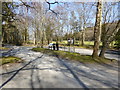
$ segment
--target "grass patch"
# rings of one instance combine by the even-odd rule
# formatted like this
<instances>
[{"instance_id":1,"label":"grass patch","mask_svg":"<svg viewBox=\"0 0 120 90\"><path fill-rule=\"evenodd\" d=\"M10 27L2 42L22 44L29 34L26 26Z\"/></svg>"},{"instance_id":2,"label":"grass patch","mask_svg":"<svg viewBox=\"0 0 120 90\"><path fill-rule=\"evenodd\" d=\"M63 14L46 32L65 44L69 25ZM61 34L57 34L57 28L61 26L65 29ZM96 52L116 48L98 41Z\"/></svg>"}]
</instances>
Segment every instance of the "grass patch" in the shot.
<instances>
[{"instance_id":1,"label":"grass patch","mask_svg":"<svg viewBox=\"0 0 120 90\"><path fill-rule=\"evenodd\" d=\"M81 48L86 49L93 49L93 46L89 46L91 45L88 46L86 45L82 46L79 46L75 45L77 46L72 45L69 47ZM68 47L70 46L65 45L61 45L62 47L66 46L64 47Z\"/></svg>"},{"instance_id":2,"label":"grass patch","mask_svg":"<svg viewBox=\"0 0 120 90\"><path fill-rule=\"evenodd\" d=\"M94 41L84 41L84 44L88 46L91 45L89 46L93 46L94 45ZM65 40L64 39L63 41L58 43L62 44L67 44L67 41ZM75 43L76 44L80 45L81 44L80 41L76 40ZM102 44L103 43L100 43L100 47Z\"/></svg>"},{"instance_id":3,"label":"grass patch","mask_svg":"<svg viewBox=\"0 0 120 90\"><path fill-rule=\"evenodd\" d=\"M89 49L93 49L94 43L94 41L84 41L84 46L81 46L81 42L77 40L75 42L75 47L80 48ZM63 46L67 46L68 42L67 44L67 40L64 40L61 42L58 43L61 44ZM115 41L114 41L110 43L110 48L114 48L115 46ZM102 45L102 42L100 42L100 49ZM71 46L73 46L72 44Z\"/></svg>"},{"instance_id":4,"label":"grass patch","mask_svg":"<svg viewBox=\"0 0 120 90\"><path fill-rule=\"evenodd\" d=\"M9 50L9 48L4 47L0 47L0 50Z\"/></svg>"},{"instance_id":5,"label":"grass patch","mask_svg":"<svg viewBox=\"0 0 120 90\"><path fill-rule=\"evenodd\" d=\"M43 48L33 48L32 50L37 52L41 52L49 55L61 57L60 58L71 60L75 60L78 61L82 63L111 63L111 61L117 61L115 60L111 60L113 59L109 60L111 59L101 58L98 57L97 59L93 59L92 56L88 55L81 55L78 53L69 52L63 51L57 51Z\"/></svg>"},{"instance_id":6,"label":"grass patch","mask_svg":"<svg viewBox=\"0 0 120 90\"><path fill-rule=\"evenodd\" d=\"M0 58L0 65L2 65L10 63L19 63L24 61L22 60L21 59L17 57L10 56L8 57L4 57Z\"/></svg>"}]
</instances>

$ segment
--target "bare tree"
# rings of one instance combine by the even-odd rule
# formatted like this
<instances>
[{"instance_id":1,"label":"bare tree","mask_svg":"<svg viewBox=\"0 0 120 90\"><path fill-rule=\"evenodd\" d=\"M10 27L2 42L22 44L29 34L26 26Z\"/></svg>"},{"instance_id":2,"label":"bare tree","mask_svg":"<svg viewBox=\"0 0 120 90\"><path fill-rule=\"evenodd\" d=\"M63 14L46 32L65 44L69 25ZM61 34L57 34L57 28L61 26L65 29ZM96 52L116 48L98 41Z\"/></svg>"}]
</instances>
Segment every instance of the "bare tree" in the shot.
<instances>
[{"instance_id":1,"label":"bare tree","mask_svg":"<svg viewBox=\"0 0 120 90\"><path fill-rule=\"evenodd\" d=\"M92 53L93 58L99 57L98 56L98 52L101 38L101 30L102 26L101 28L102 20L102 0L98 0L97 5L96 19L94 31L94 41L93 54Z\"/></svg>"},{"instance_id":2,"label":"bare tree","mask_svg":"<svg viewBox=\"0 0 120 90\"><path fill-rule=\"evenodd\" d=\"M88 3L82 2L84 3L76 3L80 5L80 8L79 6L77 10L76 10L78 14L79 28L79 32L81 32L80 35L81 36L80 41L82 46L84 46L85 36L85 32L87 27L89 26L90 27L91 18L92 20L94 17L95 16L91 14L95 11L92 11L94 4L95 3Z\"/></svg>"},{"instance_id":3,"label":"bare tree","mask_svg":"<svg viewBox=\"0 0 120 90\"><path fill-rule=\"evenodd\" d=\"M107 2L105 3L104 4L103 14L103 18L102 33L101 38L102 44L102 48L99 56L104 58L104 55L106 50L109 46L109 44L113 41L115 36L120 28L119 29L120 25L120 21L117 20L118 14L115 12L117 12L116 9L113 8L117 7L118 3L113 2L109 3Z\"/></svg>"}]
</instances>

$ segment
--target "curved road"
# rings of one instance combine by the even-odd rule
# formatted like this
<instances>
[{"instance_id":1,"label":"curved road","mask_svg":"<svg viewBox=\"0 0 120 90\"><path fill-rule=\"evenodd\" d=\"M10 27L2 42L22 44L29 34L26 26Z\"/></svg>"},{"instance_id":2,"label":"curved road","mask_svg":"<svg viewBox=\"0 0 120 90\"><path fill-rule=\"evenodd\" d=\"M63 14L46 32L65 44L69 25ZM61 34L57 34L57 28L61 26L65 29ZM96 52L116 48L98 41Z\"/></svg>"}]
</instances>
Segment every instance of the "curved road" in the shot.
<instances>
[{"instance_id":1,"label":"curved road","mask_svg":"<svg viewBox=\"0 0 120 90\"><path fill-rule=\"evenodd\" d=\"M0 77L2 78L2 82L0 82L0 88L88 88L86 89L93 88L112 88L110 87L118 88L118 68L117 64L111 65L105 65L97 64L99 65L89 64L84 64L76 61L72 61L62 60L59 58L51 56L38 52L34 52L30 50L32 48L30 47L26 47L20 46L22 47L13 46L11 50L7 53L6 54L4 53L5 56L13 55L21 58L26 61L24 63L5 65L2 67L0 67L2 71L0 73Z\"/></svg>"}]
</instances>

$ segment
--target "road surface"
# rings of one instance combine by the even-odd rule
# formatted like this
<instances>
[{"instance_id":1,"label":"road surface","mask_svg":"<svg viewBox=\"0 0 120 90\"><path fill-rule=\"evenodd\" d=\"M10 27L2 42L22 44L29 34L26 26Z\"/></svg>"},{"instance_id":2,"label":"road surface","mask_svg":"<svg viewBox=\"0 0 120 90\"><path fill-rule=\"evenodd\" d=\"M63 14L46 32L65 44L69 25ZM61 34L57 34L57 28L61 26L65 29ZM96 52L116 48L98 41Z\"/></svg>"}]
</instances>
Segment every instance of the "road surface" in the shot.
<instances>
[{"instance_id":1,"label":"road surface","mask_svg":"<svg viewBox=\"0 0 120 90\"><path fill-rule=\"evenodd\" d=\"M114 88L118 88L118 67L116 63L112 64L114 65L95 64L97 65L91 64L84 64L77 61L73 61L65 60L55 57L51 56L38 52L30 51L31 47L15 46L13 46L12 49L8 53L4 54L6 56L13 55L21 58L26 61L23 63L14 64L4 65L1 67L0 77L2 78L2 82L0 82L1 89L2 88L87 88L85 89L92 88L109 88L113 87Z\"/></svg>"}]
</instances>

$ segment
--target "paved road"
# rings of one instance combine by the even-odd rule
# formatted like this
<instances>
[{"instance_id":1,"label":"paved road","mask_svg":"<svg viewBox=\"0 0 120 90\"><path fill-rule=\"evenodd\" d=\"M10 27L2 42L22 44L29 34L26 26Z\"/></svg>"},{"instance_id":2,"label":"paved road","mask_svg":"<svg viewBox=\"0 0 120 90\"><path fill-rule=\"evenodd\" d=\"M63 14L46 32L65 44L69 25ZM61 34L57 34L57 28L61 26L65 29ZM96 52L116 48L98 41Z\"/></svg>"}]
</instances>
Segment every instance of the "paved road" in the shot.
<instances>
[{"instance_id":1,"label":"paved road","mask_svg":"<svg viewBox=\"0 0 120 90\"><path fill-rule=\"evenodd\" d=\"M120 51L111 50L107 50L105 54L105 57L111 59L120 60L119 57L120 59ZM77 52L84 55L92 55L93 51L94 50L89 49L77 48L75 48L75 52ZM61 47L60 50L68 51L69 50L66 46L65 50L64 47ZM72 46L70 50L73 51L74 50ZM99 50L99 52L100 52L100 51Z\"/></svg>"},{"instance_id":2,"label":"paved road","mask_svg":"<svg viewBox=\"0 0 120 90\"><path fill-rule=\"evenodd\" d=\"M21 58L25 60L25 62L24 63L5 65L3 66L1 70L0 77L2 77L2 82L0 82L0 86L4 88L101 88L118 87L118 68L117 64L112 65L114 66L109 65L105 65L97 64L99 65L89 64L84 64L76 61L72 61L62 60L59 58L51 56L38 52L34 52L30 50L32 48L30 47L20 47L14 46L9 53L3 55L13 55Z\"/></svg>"}]
</instances>

